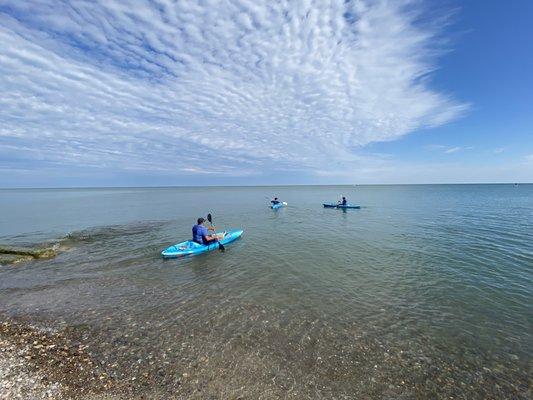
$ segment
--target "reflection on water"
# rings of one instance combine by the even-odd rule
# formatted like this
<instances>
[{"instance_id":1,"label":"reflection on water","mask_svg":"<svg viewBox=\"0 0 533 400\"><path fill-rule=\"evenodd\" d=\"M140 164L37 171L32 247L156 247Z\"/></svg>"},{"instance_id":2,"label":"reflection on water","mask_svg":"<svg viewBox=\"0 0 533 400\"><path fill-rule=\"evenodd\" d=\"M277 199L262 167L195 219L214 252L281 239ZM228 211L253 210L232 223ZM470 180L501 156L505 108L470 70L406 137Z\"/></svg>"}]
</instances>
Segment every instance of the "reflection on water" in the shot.
<instances>
[{"instance_id":1,"label":"reflection on water","mask_svg":"<svg viewBox=\"0 0 533 400\"><path fill-rule=\"evenodd\" d=\"M23 206L26 215L43 213L42 200L52 208L47 216L17 224L15 218L0 225L0 240L16 243L58 239L64 251L57 258L0 270L0 312L48 326L66 327L88 345L103 363L100 368L117 377L138 377L138 391L165 397L169 392L199 398L215 393L222 397L293 398L434 398L527 398L530 385L532 276L533 256L533 187L529 185L446 185L442 186L410 186L332 187L136 189L61 191L10 191L1 199L15 214ZM226 254L215 252L187 259L163 260L158 253L169 245L187 238L194 219L211 211L219 228L244 228L244 238L227 247ZM364 207L358 210L321 209L321 202L336 200L341 194ZM263 197L275 194L290 205L275 211L269 209Z\"/></svg>"}]
</instances>

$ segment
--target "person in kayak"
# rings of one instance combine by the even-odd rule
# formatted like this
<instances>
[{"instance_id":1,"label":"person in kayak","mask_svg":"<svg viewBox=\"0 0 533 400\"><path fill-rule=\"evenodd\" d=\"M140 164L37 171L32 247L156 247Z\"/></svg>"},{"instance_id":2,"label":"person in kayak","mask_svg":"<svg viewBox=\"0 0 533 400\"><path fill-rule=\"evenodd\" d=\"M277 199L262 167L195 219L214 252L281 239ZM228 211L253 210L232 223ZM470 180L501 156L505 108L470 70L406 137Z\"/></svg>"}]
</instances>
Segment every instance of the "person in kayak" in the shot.
<instances>
[{"instance_id":1,"label":"person in kayak","mask_svg":"<svg viewBox=\"0 0 533 400\"><path fill-rule=\"evenodd\" d=\"M346 197L342 196L342 200L339 200L337 203L337 205L341 206L345 206L348 205L348 201L346 201Z\"/></svg>"},{"instance_id":2,"label":"person in kayak","mask_svg":"<svg viewBox=\"0 0 533 400\"><path fill-rule=\"evenodd\" d=\"M273 201L272 199L271 201L272 205L275 205L280 203L280 202L277 197L274 197Z\"/></svg>"},{"instance_id":3,"label":"person in kayak","mask_svg":"<svg viewBox=\"0 0 533 400\"><path fill-rule=\"evenodd\" d=\"M214 227L209 227L209 228L204 225L205 219L201 217L197 219L197 224L193 226L192 231L193 237L193 241L200 244L204 245L208 245L214 243L218 241L217 235L209 235L209 230L214 231Z\"/></svg>"}]
</instances>

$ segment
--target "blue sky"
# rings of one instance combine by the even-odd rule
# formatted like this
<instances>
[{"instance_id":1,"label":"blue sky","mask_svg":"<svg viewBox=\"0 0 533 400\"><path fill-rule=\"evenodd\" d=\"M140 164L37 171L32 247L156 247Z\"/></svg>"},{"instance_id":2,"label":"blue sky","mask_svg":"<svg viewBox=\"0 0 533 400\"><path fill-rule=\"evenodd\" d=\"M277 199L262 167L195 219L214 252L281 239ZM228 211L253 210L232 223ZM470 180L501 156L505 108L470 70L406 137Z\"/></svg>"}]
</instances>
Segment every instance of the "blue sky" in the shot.
<instances>
[{"instance_id":1,"label":"blue sky","mask_svg":"<svg viewBox=\"0 0 533 400\"><path fill-rule=\"evenodd\" d=\"M133 8L118 0L77 1L37 0L24 2L3 0L0 5L0 187L121 186L172 185L390 183L507 182L533 182L533 26L533 2L516 0L504 3L493 1L335 1L313 0L291 1L216 0L189 1L139 0Z\"/></svg>"}]
</instances>

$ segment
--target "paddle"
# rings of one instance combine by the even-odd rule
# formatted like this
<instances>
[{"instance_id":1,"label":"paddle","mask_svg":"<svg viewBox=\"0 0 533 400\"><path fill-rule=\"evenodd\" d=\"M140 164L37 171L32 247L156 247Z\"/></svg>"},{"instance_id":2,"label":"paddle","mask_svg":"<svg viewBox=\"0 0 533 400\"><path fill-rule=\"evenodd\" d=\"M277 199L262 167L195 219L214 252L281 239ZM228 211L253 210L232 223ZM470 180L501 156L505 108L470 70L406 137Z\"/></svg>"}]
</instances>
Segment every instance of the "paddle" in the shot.
<instances>
[{"instance_id":1,"label":"paddle","mask_svg":"<svg viewBox=\"0 0 533 400\"><path fill-rule=\"evenodd\" d=\"M212 228L213 228L212 217L210 213L207 216L207 220L208 220ZM222 252L226 251L225 250L225 248L219 240L218 242L219 246L219 250ZM216 235L216 232L215 233Z\"/></svg>"}]
</instances>

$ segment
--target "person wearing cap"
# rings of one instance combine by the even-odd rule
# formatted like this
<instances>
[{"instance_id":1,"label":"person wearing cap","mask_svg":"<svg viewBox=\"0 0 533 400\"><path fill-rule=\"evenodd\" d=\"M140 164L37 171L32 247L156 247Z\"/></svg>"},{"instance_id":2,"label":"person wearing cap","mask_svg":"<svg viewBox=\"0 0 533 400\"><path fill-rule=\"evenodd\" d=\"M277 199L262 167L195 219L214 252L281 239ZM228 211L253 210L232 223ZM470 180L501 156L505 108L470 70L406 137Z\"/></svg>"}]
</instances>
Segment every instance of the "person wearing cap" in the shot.
<instances>
[{"instance_id":1,"label":"person wearing cap","mask_svg":"<svg viewBox=\"0 0 533 400\"><path fill-rule=\"evenodd\" d=\"M201 217L197 219L197 224L193 226L192 230L193 240L195 242L204 245L208 245L218 241L217 235L209 235L209 230L214 231L214 227L209 227L209 228L204 225L205 219Z\"/></svg>"}]
</instances>

